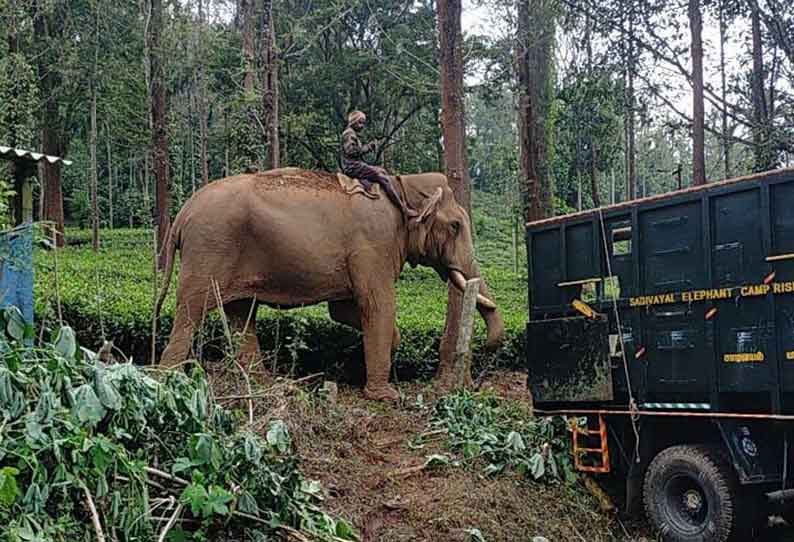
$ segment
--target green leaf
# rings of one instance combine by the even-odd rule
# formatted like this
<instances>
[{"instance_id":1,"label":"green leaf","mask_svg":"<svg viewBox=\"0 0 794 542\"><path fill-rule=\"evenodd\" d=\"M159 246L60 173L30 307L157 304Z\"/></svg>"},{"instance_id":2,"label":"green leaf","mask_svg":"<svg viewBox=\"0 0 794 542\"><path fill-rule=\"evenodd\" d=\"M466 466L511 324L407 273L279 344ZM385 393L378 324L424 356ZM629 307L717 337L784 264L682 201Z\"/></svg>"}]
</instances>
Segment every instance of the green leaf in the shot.
<instances>
[{"instance_id":1,"label":"green leaf","mask_svg":"<svg viewBox=\"0 0 794 542\"><path fill-rule=\"evenodd\" d=\"M545 467L543 458L541 454L538 452L531 457L529 461L530 473L536 480L541 478L545 473Z\"/></svg>"},{"instance_id":2,"label":"green leaf","mask_svg":"<svg viewBox=\"0 0 794 542\"><path fill-rule=\"evenodd\" d=\"M301 491L307 494L317 497L322 497L322 487L319 481L313 480L308 481L304 480L301 485Z\"/></svg>"},{"instance_id":3,"label":"green leaf","mask_svg":"<svg viewBox=\"0 0 794 542\"><path fill-rule=\"evenodd\" d=\"M180 497L180 502L190 506L191 512L194 516L199 516L208 498L208 494L204 486L193 483L186 487L183 491Z\"/></svg>"},{"instance_id":4,"label":"green leaf","mask_svg":"<svg viewBox=\"0 0 794 542\"><path fill-rule=\"evenodd\" d=\"M16 475L19 475L19 470L13 467L7 466L0 469L0 506L7 508L12 504L20 494L16 479Z\"/></svg>"},{"instance_id":5,"label":"green leaf","mask_svg":"<svg viewBox=\"0 0 794 542\"><path fill-rule=\"evenodd\" d=\"M93 427L100 422L105 416L107 411L101 403L92 386L88 384L84 384L72 393L73 410L79 421Z\"/></svg>"},{"instance_id":6,"label":"green leaf","mask_svg":"<svg viewBox=\"0 0 794 542\"><path fill-rule=\"evenodd\" d=\"M64 326L60 328L54 344L55 350L62 356L68 360L73 360L75 356L77 347L76 339L72 328L68 326Z\"/></svg>"},{"instance_id":7,"label":"green leaf","mask_svg":"<svg viewBox=\"0 0 794 542\"><path fill-rule=\"evenodd\" d=\"M202 515L206 518L214 514L221 515L229 515L229 509L227 504L233 500L233 495L225 489L217 486L210 486L210 489L208 497L202 510Z\"/></svg>"},{"instance_id":8,"label":"green leaf","mask_svg":"<svg viewBox=\"0 0 794 542\"><path fill-rule=\"evenodd\" d=\"M243 491L239 496L237 500L237 508L242 512L247 514L258 515L260 511L255 499L249 491Z\"/></svg>"},{"instance_id":9,"label":"green leaf","mask_svg":"<svg viewBox=\"0 0 794 542\"><path fill-rule=\"evenodd\" d=\"M174 462L171 468L171 473L176 474L191 469L196 464L189 459L185 457L178 457Z\"/></svg>"},{"instance_id":10,"label":"green leaf","mask_svg":"<svg viewBox=\"0 0 794 542\"><path fill-rule=\"evenodd\" d=\"M479 443L472 441L467 441L463 446L462 450L464 458L469 459L479 456L481 452L481 446Z\"/></svg>"},{"instance_id":11,"label":"green leaf","mask_svg":"<svg viewBox=\"0 0 794 542\"><path fill-rule=\"evenodd\" d=\"M526 449L526 447L522 437L519 433L515 431L511 431L508 435L506 439L506 447L514 453L518 454Z\"/></svg>"},{"instance_id":12,"label":"green leaf","mask_svg":"<svg viewBox=\"0 0 794 542\"><path fill-rule=\"evenodd\" d=\"M451 461L450 457L446 455L442 454L434 454L427 456L424 466L428 467L449 465Z\"/></svg>"},{"instance_id":13,"label":"green leaf","mask_svg":"<svg viewBox=\"0 0 794 542\"><path fill-rule=\"evenodd\" d=\"M166 538L170 542L187 542L191 539L190 534L186 531L179 527L175 527L169 531Z\"/></svg>"},{"instance_id":14,"label":"green leaf","mask_svg":"<svg viewBox=\"0 0 794 542\"><path fill-rule=\"evenodd\" d=\"M282 420L273 420L270 423L266 436L267 442L281 453L285 453L289 450L291 442L287 426Z\"/></svg>"},{"instance_id":15,"label":"green leaf","mask_svg":"<svg viewBox=\"0 0 794 542\"><path fill-rule=\"evenodd\" d=\"M244 448L246 459L255 464L259 464L263 454L263 450L258 441L252 434L246 434L244 440Z\"/></svg>"},{"instance_id":16,"label":"green leaf","mask_svg":"<svg viewBox=\"0 0 794 542\"><path fill-rule=\"evenodd\" d=\"M340 538L351 540L358 540L359 536L352 526L343 520L337 520L335 530L335 535Z\"/></svg>"},{"instance_id":17,"label":"green leaf","mask_svg":"<svg viewBox=\"0 0 794 542\"><path fill-rule=\"evenodd\" d=\"M109 379L107 371L98 367L94 373L94 385L96 393L102 405L108 409L117 411L121 409L123 403L120 395L113 384Z\"/></svg>"},{"instance_id":18,"label":"green leaf","mask_svg":"<svg viewBox=\"0 0 794 542\"><path fill-rule=\"evenodd\" d=\"M504 463L490 463L485 467L484 471L487 476L490 476L501 473L504 469L505 465Z\"/></svg>"},{"instance_id":19,"label":"green leaf","mask_svg":"<svg viewBox=\"0 0 794 542\"><path fill-rule=\"evenodd\" d=\"M21 312L17 307L12 305L7 307L4 312L6 323L6 329L9 336L16 342L22 342L25 337L25 331L26 323Z\"/></svg>"},{"instance_id":20,"label":"green leaf","mask_svg":"<svg viewBox=\"0 0 794 542\"><path fill-rule=\"evenodd\" d=\"M467 542L486 542L486 540L479 529L473 528L471 529L465 529L464 531L469 535L467 538Z\"/></svg>"}]
</instances>

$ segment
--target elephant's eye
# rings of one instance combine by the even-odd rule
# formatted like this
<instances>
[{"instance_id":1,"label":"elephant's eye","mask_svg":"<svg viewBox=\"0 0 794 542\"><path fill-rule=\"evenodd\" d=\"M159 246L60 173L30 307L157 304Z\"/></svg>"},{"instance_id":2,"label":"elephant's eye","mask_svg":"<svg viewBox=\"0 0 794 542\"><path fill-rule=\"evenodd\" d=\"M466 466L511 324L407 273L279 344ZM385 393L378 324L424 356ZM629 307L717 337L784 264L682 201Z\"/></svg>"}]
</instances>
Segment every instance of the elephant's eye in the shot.
<instances>
[{"instance_id":1,"label":"elephant's eye","mask_svg":"<svg viewBox=\"0 0 794 542\"><path fill-rule=\"evenodd\" d=\"M461 223L460 222L456 220L451 223L451 225L453 232L457 235L460 231L461 227Z\"/></svg>"}]
</instances>

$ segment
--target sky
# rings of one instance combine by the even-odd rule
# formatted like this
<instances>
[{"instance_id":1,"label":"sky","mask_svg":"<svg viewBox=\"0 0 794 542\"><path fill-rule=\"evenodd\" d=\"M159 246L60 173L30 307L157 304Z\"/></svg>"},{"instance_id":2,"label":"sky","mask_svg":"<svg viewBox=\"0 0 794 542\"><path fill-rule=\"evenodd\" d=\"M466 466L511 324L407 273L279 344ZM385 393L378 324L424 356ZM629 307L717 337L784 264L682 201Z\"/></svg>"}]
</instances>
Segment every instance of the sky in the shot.
<instances>
[{"instance_id":1,"label":"sky","mask_svg":"<svg viewBox=\"0 0 794 542\"><path fill-rule=\"evenodd\" d=\"M464 0L462 15L462 26L464 33L496 37L512 31L506 18L492 12L475 0ZM719 22L704 14L703 34L704 52L704 78L706 85L710 85L718 92L721 87L721 81L719 75ZM728 78L738 74L748 54L743 42L749 31L749 21L741 20L728 30L728 37L725 48ZM691 88L677 71L662 66L657 68L654 75L659 78L681 80L676 86L679 91L666 95L680 110L691 116L692 108ZM565 47L569 42L564 39L558 39L557 56L559 66L566 55ZM686 11L682 9L677 16L685 29L689 28ZM680 60L685 66L690 67L689 54L685 54Z\"/></svg>"}]
</instances>

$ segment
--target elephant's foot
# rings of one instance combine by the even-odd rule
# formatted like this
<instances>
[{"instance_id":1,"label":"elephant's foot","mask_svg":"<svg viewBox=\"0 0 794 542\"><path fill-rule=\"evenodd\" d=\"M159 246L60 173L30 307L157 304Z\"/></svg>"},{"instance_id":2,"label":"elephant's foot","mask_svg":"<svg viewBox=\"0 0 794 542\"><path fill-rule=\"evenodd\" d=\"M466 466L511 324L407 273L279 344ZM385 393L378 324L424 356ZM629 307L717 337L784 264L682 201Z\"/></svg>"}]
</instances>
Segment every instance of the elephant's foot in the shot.
<instances>
[{"instance_id":1,"label":"elephant's foot","mask_svg":"<svg viewBox=\"0 0 794 542\"><path fill-rule=\"evenodd\" d=\"M370 400L398 402L400 397L399 394L395 388L389 384L383 384L385 385L373 386L367 385L364 389L363 393L365 398Z\"/></svg>"}]
</instances>

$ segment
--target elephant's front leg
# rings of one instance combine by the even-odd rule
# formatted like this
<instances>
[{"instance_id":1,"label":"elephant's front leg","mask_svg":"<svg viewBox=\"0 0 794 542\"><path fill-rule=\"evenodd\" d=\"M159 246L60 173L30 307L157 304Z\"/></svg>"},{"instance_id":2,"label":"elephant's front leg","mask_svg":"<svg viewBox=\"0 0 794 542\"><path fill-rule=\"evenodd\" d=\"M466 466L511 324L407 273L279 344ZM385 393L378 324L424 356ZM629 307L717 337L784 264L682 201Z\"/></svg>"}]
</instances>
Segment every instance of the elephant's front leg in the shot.
<instances>
[{"instance_id":1,"label":"elephant's front leg","mask_svg":"<svg viewBox=\"0 0 794 542\"><path fill-rule=\"evenodd\" d=\"M399 399L399 395L395 388L388 383L391 366L391 349L393 342L393 334L395 329L396 307L394 287L390 284L385 287L381 285L377 291L369 291L360 296L357 300L364 339L364 347L367 378L364 394L368 399L395 401Z\"/></svg>"}]
</instances>

